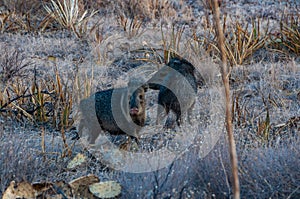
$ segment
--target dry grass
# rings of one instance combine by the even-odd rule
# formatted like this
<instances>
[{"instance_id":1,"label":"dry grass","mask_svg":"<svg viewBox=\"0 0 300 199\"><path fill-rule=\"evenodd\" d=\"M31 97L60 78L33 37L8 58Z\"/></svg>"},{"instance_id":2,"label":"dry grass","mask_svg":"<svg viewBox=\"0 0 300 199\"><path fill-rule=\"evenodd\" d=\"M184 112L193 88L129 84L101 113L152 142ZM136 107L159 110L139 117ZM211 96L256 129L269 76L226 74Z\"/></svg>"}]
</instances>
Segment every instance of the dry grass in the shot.
<instances>
[{"instance_id":1,"label":"dry grass","mask_svg":"<svg viewBox=\"0 0 300 199\"><path fill-rule=\"evenodd\" d=\"M120 16L119 18L119 22L121 26L122 26L124 31L128 34L128 38L130 39L134 37L137 37L142 34L141 28L142 26L142 22L135 18L131 19L125 18L124 16Z\"/></svg>"},{"instance_id":2,"label":"dry grass","mask_svg":"<svg viewBox=\"0 0 300 199\"><path fill-rule=\"evenodd\" d=\"M124 1L117 1L117 6L118 10L116 12L120 15L124 15L128 18L134 19L135 18L139 19L143 21L155 21L156 19L160 19L164 17L168 17L173 16L175 15L176 11L174 4L172 4L172 1L162 0L157 0L153 1L149 0L144 0L140 1L134 0L128 0ZM183 4L183 2L179 0L178 4Z\"/></svg>"},{"instance_id":3,"label":"dry grass","mask_svg":"<svg viewBox=\"0 0 300 199\"><path fill-rule=\"evenodd\" d=\"M27 0L23 1L15 0L17 1L8 1L4 0L2 9L4 9L0 15L0 28L1 32L33 32L44 31L47 29L52 27L51 25L53 22L43 10L43 1L37 1L35 0L31 1Z\"/></svg>"},{"instance_id":4,"label":"dry grass","mask_svg":"<svg viewBox=\"0 0 300 199\"><path fill-rule=\"evenodd\" d=\"M239 21L232 22L228 22L226 15L223 20L223 26L225 37L225 51L227 59L230 65L233 66L241 65L250 63L251 59L255 52L265 47L266 42L269 40L269 34L268 27L265 27L264 32L261 28L261 19L254 20L250 23L246 22L246 23ZM203 47L205 47L208 54L220 56L220 52L218 50L216 40L216 33L210 27L208 24L207 34L208 32L209 36L203 37L197 37L194 33L194 40L202 43Z\"/></svg>"},{"instance_id":5,"label":"dry grass","mask_svg":"<svg viewBox=\"0 0 300 199\"><path fill-rule=\"evenodd\" d=\"M171 23L179 19L173 14L177 12L188 18L183 10L184 1L143 1L118 1L113 5L104 1L88 1L78 2L78 12L73 13L64 6L64 1L47 1L48 9L55 4L60 8L61 24L49 17L41 4L37 5L35 1L3 1L9 11L1 15L0 22L1 35L0 46L6 51L1 51L0 58L0 111L0 149L3 153L0 157L0 196L11 180L21 180L36 181L43 180L54 181L62 179L68 181L92 172L102 179L118 180L124 189L121 198L161 198L165 197L184 198L229 198L232 194L227 143L221 139L216 147L203 158L199 158L199 143L194 143L183 156L168 167L154 172L134 174L110 170L94 157L90 156L85 166L71 170L65 169L71 151L73 155L83 150L81 145L73 145L71 129L78 123L77 114L79 101L89 96L97 89L103 89L118 85L128 78L128 71L145 63L152 63L160 65L174 55L186 58L205 72L211 70L211 65L218 55L215 46L215 34L210 24L193 26ZM269 60L247 65L257 51L265 51L264 44L269 44L268 34L260 19L254 19L250 22L242 19L231 22L227 19L224 23L225 27L227 56L231 65L242 65L238 67L232 67L231 78L235 80L230 86L233 91L232 102L232 110L240 169L241 196L247 198L269 197L286 198L296 198L299 194L299 101L299 64L296 57L294 63L288 60L272 64ZM291 56L299 54L299 19L295 17L283 21L280 33L270 32L275 43L268 47ZM198 104L203 108L213 108L220 105L206 98ZM218 74L214 71L213 75L207 72L204 78L216 80L210 83L218 82ZM209 125L200 120L199 135ZM94 8L101 11L91 16L87 13L93 13L87 8ZM36 6L40 6L39 12L34 12ZM102 9L107 10L109 14L104 15ZM199 111L202 120L204 111ZM69 30L77 32L69 35ZM151 96L148 103L154 102ZM207 89L206 94L212 91ZM209 60L210 65L204 61Z\"/></svg>"},{"instance_id":6,"label":"dry grass","mask_svg":"<svg viewBox=\"0 0 300 199\"><path fill-rule=\"evenodd\" d=\"M264 27L267 29L264 32L260 29L261 23L258 18L257 21L253 20L251 24L248 24L243 28L241 23L237 22L235 24L233 27L226 27L228 28L226 32L227 36L225 44L226 48L226 53L228 58L231 65L238 65L247 64L247 59L253 55L257 51L263 48L265 44L268 39L268 27ZM248 29L248 25L252 27Z\"/></svg>"},{"instance_id":7,"label":"dry grass","mask_svg":"<svg viewBox=\"0 0 300 199\"><path fill-rule=\"evenodd\" d=\"M2 53L1 71L2 77L0 101L1 106L0 109L2 113L9 117L13 118L21 122L29 121L35 124L49 124L52 128L61 130L72 127L75 117L74 119L73 100L78 101L77 96L82 96L81 91L84 96L89 95L91 80L83 79L83 84L82 85L79 79L79 75L77 74L70 79L65 80L57 69L54 69L54 75L47 74L40 76L41 71L38 70L32 67L33 63L26 62L23 56L17 51Z\"/></svg>"},{"instance_id":8,"label":"dry grass","mask_svg":"<svg viewBox=\"0 0 300 199\"><path fill-rule=\"evenodd\" d=\"M283 16L280 22L280 31L272 34L272 41L270 45L270 46L284 54L289 55L287 54L292 53L296 55L296 56L300 54L300 24L299 26L300 20L300 15L296 15L292 14L290 15L283 15Z\"/></svg>"}]
</instances>

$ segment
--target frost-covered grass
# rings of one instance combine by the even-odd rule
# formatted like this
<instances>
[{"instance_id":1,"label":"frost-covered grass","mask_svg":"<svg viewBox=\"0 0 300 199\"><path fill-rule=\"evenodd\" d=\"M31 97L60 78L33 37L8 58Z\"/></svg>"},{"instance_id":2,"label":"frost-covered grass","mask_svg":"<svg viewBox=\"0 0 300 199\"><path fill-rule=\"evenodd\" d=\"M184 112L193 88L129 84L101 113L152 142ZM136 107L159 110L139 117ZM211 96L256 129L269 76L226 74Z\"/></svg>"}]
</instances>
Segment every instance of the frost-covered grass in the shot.
<instances>
[{"instance_id":1,"label":"frost-covered grass","mask_svg":"<svg viewBox=\"0 0 300 199\"><path fill-rule=\"evenodd\" d=\"M217 63L218 55L204 39L212 40L214 36L211 30L211 11L195 1L161 1L155 6L152 1L144 0L134 6L126 1L118 1L113 5L104 1L79 1L81 10L92 8L101 10L89 20L83 37L79 38L71 31L63 30L52 20L43 32L30 26L23 11L28 10L37 21L42 21L45 13L27 8L39 6L36 1L26 1L23 10L17 1L3 1L0 6L4 6L10 11L15 10L7 21L1 21L0 48L0 80L0 196L12 180L43 181L70 180L92 173L97 175L102 180L116 180L122 184L122 198L231 198L231 173L228 149L223 122L223 94ZM300 59L282 45L287 45L289 41L277 43L278 50L273 50L274 46L262 47L248 57L246 62L232 68L230 79L231 81L234 129L238 153L241 194L242 198L298 198L300 194L300 173L299 130L300 104ZM114 87L124 87L134 74L131 69L150 63L159 69L173 54L178 54L191 62L202 75L207 84L198 91L191 126L186 120L182 127L168 133L160 126L155 125L157 92L151 90L147 94L147 125L143 131L152 135L141 139L140 153L165 146L169 149L178 152L178 157L164 168L143 173L130 173L109 168L101 161L105 159L82 144L80 140L72 140L80 120L78 103L96 91ZM275 35L280 31L278 13L296 13L295 1L229 1L222 5L222 9L230 15L228 22L238 20L251 26L250 17L262 18L258 13L262 13L267 19L261 20L261 30L267 27L266 21L270 20L269 31ZM65 169L69 160L80 152L88 156L88 162L82 167L72 170ZM71 125L62 125L62 118L53 119L53 115L61 116L65 113ZM44 122L31 120L42 116L37 114L40 109L42 104L45 115ZM44 96L44 101L38 102L39 98L33 94L35 86L42 88L38 93ZM186 146L187 142L189 147L176 151L178 146ZM66 106L67 99L72 100L71 107ZM137 28L130 22L143 24ZM66 156L69 148L72 152L71 157ZM64 107L68 107L69 113L62 111ZM129 16L134 16L138 22L134 22ZM296 33L291 38L297 42ZM59 94L59 98L52 96L55 92ZM55 101L59 101L59 106L53 106ZM23 18L17 22L16 17ZM58 79L55 71L59 72Z\"/></svg>"}]
</instances>

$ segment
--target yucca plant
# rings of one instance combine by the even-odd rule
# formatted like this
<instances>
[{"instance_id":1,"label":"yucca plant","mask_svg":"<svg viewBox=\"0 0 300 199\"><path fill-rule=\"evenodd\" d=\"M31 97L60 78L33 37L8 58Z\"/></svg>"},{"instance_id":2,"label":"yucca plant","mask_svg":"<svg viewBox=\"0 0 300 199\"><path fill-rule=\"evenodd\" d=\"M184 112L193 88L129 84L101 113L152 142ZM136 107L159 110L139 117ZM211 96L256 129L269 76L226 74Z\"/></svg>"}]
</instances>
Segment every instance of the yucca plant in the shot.
<instances>
[{"instance_id":1,"label":"yucca plant","mask_svg":"<svg viewBox=\"0 0 300 199\"><path fill-rule=\"evenodd\" d=\"M84 11L83 14L80 14L80 8L79 10L78 0L51 0L51 4L49 5L44 5L45 10L49 13L52 18L56 21L64 28L71 30L79 37L81 37L82 31L83 33L86 28L87 24L87 22L93 15L97 13L97 11L93 11L89 16L87 10Z\"/></svg>"},{"instance_id":2,"label":"yucca plant","mask_svg":"<svg viewBox=\"0 0 300 199\"><path fill-rule=\"evenodd\" d=\"M235 22L235 24L228 29L225 30L226 36L225 40L226 54L229 61L231 65L240 65L244 64L247 59L251 56L258 50L264 47L265 44L268 39L268 25L264 33L261 32L260 27L261 21L258 19L252 21L250 29L248 24L243 28L240 22ZM222 27L226 27L225 23Z\"/></svg>"},{"instance_id":3,"label":"yucca plant","mask_svg":"<svg viewBox=\"0 0 300 199\"><path fill-rule=\"evenodd\" d=\"M275 35L275 36L272 43L274 48L284 53L286 52L290 52L294 53L299 56L300 52L300 22L299 24L300 19L300 15L290 15L292 16L287 16L282 18L280 24L280 30L279 34Z\"/></svg>"},{"instance_id":4,"label":"yucca plant","mask_svg":"<svg viewBox=\"0 0 300 199\"><path fill-rule=\"evenodd\" d=\"M264 47L269 38L268 23L265 31L260 30L261 23L260 19L252 20L251 24L247 23L244 27L241 22L237 21L228 25L227 23L227 19L226 15L223 19L223 28L225 39L225 51L228 61L231 66L240 65L247 63L247 59L252 56L255 52ZM194 33L194 40L202 43L201 45L205 48L206 52L211 55L218 55L220 54L217 47L216 37L216 33L210 28L206 30L211 37L198 37Z\"/></svg>"}]
</instances>

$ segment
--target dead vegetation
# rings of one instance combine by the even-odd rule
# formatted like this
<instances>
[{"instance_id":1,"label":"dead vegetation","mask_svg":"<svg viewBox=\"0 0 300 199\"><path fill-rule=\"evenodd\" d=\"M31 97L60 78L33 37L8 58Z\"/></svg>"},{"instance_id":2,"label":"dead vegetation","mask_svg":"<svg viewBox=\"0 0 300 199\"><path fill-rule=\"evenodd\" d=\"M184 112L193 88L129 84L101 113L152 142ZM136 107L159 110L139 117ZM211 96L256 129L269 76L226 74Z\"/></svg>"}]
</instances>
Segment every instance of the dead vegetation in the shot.
<instances>
[{"instance_id":1,"label":"dead vegetation","mask_svg":"<svg viewBox=\"0 0 300 199\"><path fill-rule=\"evenodd\" d=\"M228 155L222 147L228 143L222 140L208 156L199 160L197 145L167 168L145 174L132 174L104 170L100 162L91 156L85 167L66 172L65 167L69 157L82 150L71 138L79 119L77 113L80 100L89 97L97 88L104 89L116 86L115 77L124 77L130 69L141 65L140 63L153 63L158 66L169 61L174 55L188 59L195 55L199 56L196 68L205 60L209 59L215 62L221 59L217 46L216 34L212 26L211 12L209 4L203 4L205 24L201 24L192 12L197 3L187 5L186 1L116 1L115 5L108 1L61 0L45 1L5 1L0 3L1 11L0 15L1 47L0 64L0 149L3 153L0 157L1 172L0 181L0 196L12 180L23 181L33 181L43 179L49 182L55 182L54 176L69 181L79 176L91 173L106 179L118 180L123 188L121 198L149 197L158 198L172 196L179 198L190 197L199 198L219 198L232 196ZM222 20L225 37L225 50L228 63L231 67L230 78L233 123L240 167L239 173L242 197L272 197L295 198L300 194L299 187L299 121L299 56L300 51L299 14L278 13L281 17L275 29L269 22L270 18L238 18L228 13ZM80 47L74 51L80 52L80 56L68 56L74 54L70 51L61 54L59 46L71 46L63 42L65 38L71 38L68 42L80 41L89 51L85 55ZM21 42L24 36L33 38L43 46L43 51L31 44L30 51L19 45L13 46L12 37L18 37ZM271 55L279 54L283 58L274 64L271 59L258 60L256 56L262 52ZM52 37L56 47L43 45L46 39ZM56 44L53 37L62 37L61 43ZM226 10L227 2L222 0L221 7ZM183 168L186 162L190 162L189 169ZM139 189L142 184L146 190ZM134 64L127 64L129 59ZM67 66L62 63L69 61ZM149 28L152 35L148 35ZM179 189L172 192L175 187Z\"/></svg>"}]
</instances>

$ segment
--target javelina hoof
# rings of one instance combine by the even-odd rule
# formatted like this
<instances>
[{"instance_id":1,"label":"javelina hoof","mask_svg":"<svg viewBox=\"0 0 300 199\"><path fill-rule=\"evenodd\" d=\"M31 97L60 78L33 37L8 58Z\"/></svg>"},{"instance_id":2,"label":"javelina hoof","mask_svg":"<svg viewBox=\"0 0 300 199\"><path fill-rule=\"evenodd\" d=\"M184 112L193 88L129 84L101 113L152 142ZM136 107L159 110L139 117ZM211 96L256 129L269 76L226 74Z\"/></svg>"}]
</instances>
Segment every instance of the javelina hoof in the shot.
<instances>
[{"instance_id":1,"label":"javelina hoof","mask_svg":"<svg viewBox=\"0 0 300 199\"><path fill-rule=\"evenodd\" d=\"M133 137L129 137L126 141L126 142L121 144L119 148L122 150L129 151L137 151L139 149L138 145L139 147L139 143L138 139L137 139Z\"/></svg>"}]
</instances>

